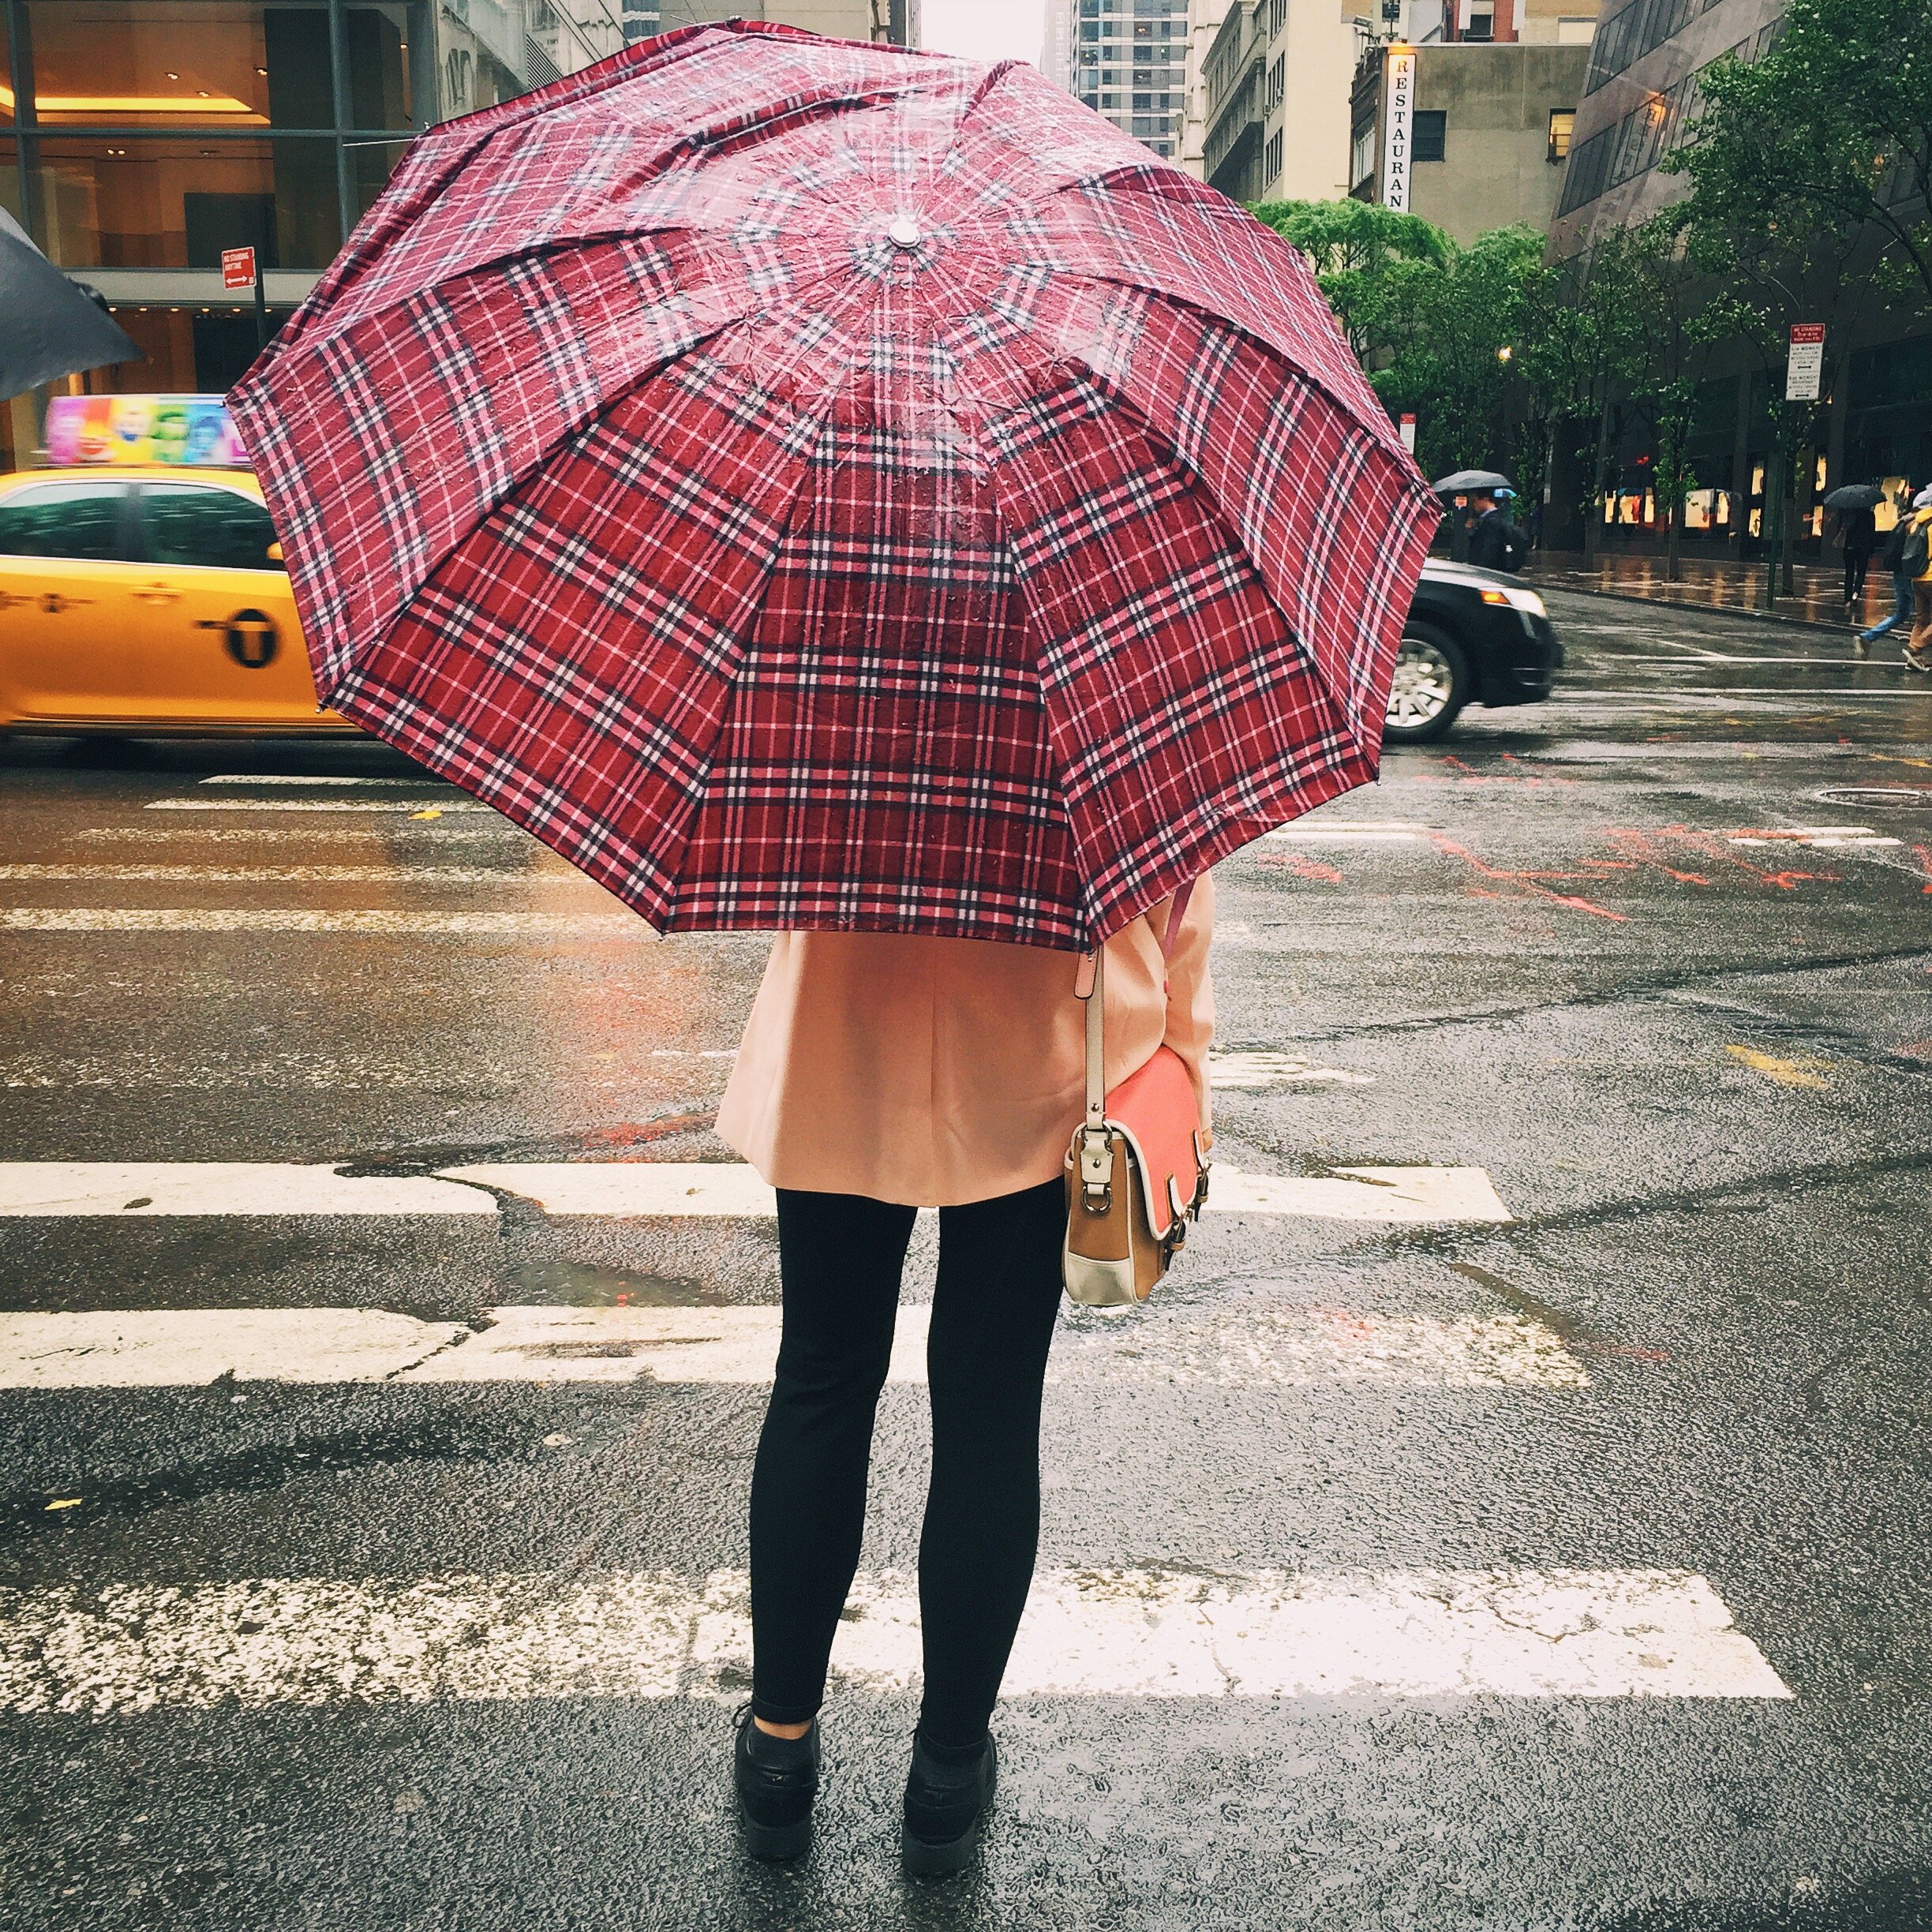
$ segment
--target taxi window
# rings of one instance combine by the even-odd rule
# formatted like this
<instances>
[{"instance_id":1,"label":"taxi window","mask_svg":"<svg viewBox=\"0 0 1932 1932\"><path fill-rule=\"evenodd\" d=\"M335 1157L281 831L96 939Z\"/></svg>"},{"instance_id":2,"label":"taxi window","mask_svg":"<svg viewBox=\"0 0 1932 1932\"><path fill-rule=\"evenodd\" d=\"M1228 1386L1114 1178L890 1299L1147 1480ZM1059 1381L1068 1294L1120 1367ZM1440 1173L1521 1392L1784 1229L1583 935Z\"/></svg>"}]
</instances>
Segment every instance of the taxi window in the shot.
<instances>
[{"instance_id":1,"label":"taxi window","mask_svg":"<svg viewBox=\"0 0 1932 1932\"><path fill-rule=\"evenodd\" d=\"M214 486L170 484L143 485L140 495L145 559L155 564L268 571L280 567L267 553L276 538L268 512L260 504L234 491Z\"/></svg>"},{"instance_id":2,"label":"taxi window","mask_svg":"<svg viewBox=\"0 0 1932 1932\"><path fill-rule=\"evenodd\" d=\"M28 485L0 499L0 554L88 560L114 560L122 556L120 519L126 495L125 485L87 481L62 481Z\"/></svg>"}]
</instances>

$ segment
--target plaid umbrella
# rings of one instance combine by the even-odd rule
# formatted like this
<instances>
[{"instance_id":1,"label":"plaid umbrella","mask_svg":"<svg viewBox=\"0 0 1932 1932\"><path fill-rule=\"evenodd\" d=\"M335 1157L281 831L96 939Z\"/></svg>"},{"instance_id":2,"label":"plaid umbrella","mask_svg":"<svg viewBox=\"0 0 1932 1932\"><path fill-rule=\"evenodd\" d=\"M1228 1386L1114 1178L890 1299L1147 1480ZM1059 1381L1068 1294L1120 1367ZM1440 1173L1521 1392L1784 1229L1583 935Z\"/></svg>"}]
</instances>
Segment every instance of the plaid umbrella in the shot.
<instances>
[{"instance_id":1,"label":"plaid umbrella","mask_svg":"<svg viewBox=\"0 0 1932 1932\"><path fill-rule=\"evenodd\" d=\"M1296 253L1260 224L1017 63L991 67L738 21L680 31L420 137L344 251L230 400L283 545L321 695L338 711L502 811L661 928L860 928L1084 947L1256 835L1372 777L1401 622L1439 513Z\"/></svg>"}]
</instances>

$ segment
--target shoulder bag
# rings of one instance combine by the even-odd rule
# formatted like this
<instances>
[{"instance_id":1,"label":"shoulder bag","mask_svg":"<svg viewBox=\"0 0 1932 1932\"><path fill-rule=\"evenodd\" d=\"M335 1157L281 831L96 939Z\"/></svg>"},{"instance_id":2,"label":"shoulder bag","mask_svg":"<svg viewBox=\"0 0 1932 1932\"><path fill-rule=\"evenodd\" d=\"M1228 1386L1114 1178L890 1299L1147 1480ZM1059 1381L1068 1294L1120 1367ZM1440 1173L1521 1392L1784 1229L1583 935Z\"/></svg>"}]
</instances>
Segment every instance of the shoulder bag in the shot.
<instances>
[{"instance_id":1,"label":"shoulder bag","mask_svg":"<svg viewBox=\"0 0 1932 1932\"><path fill-rule=\"evenodd\" d=\"M1068 1217L1062 1258L1063 1285L1073 1303L1093 1307L1131 1307L1146 1299L1184 1244L1188 1219L1197 1217L1208 1195L1208 1167L1194 1084L1181 1056L1166 1044L1109 1095L1104 1088L1103 944L1082 959L1075 992L1085 1005L1085 1117L1073 1137L1065 1165ZM1191 883L1174 896L1163 944L1163 959L1170 957L1192 889Z\"/></svg>"}]
</instances>

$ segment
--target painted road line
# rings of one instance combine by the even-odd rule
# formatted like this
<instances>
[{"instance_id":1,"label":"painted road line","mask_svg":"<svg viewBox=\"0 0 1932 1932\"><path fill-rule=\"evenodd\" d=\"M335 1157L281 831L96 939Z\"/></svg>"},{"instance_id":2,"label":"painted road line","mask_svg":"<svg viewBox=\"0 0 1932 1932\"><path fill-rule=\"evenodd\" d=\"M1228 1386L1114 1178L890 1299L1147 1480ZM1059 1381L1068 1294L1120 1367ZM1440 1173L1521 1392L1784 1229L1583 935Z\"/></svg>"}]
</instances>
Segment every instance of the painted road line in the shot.
<instances>
[{"instance_id":1,"label":"painted road line","mask_svg":"<svg viewBox=\"0 0 1932 1932\"><path fill-rule=\"evenodd\" d=\"M498 1203L487 1191L429 1177L343 1177L331 1166L286 1163L0 1163L0 1216L305 1215L495 1215Z\"/></svg>"},{"instance_id":2,"label":"painted road line","mask_svg":"<svg viewBox=\"0 0 1932 1932\"><path fill-rule=\"evenodd\" d=\"M553 1215L766 1218L776 1213L773 1192L744 1163L485 1163L451 1167L421 1177L341 1176L331 1166L283 1163L0 1163L0 1216L85 1216L495 1214L495 1189L529 1200ZM1346 1167L1328 1177L1269 1177L1215 1166L1208 1211L1381 1222L1503 1222L1511 1219L1484 1170L1454 1167Z\"/></svg>"},{"instance_id":3,"label":"painted road line","mask_svg":"<svg viewBox=\"0 0 1932 1932\"><path fill-rule=\"evenodd\" d=\"M444 1575L414 1579L276 1578L201 1584L115 1584L0 1590L0 1711L103 1717L163 1709L734 1695L749 1677L748 1579L728 1570L697 1580L663 1572ZM1500 1696L1788 1699L1792 1694L1702 1575L1657 1569L1198 1575L1147 1568L1046 1571L1036 1578L1002 1687L1004 1696L1228 1699ZM903 1695L919 1681L917 1596L910 1578L888 1571L857 1578L835 1638L832 1667L844 1686L859 1694Z\"/></svg>"},{"instance_id":4,"label":"painted road line","mask_svg":"<svg viewBox=\"0 0 1932 1932\"><path fill-rule=\"evenodd\" d=\"M584 874L572 869L523 872L503 868L384 865L245 866L139 864L70 865L19 863L0 865L0 881L39 881L70 882L317 883L404 883L488 885L500 887L529 885L590 884Z\"/></svg>"},{"instance_id":5,"label":"painted road line","mask_svg":"<svg viewBox=\"0 0 1932 1932\"><path fill-rule=\"evenodd\" d=\"M781 1318L777 1309L515 1306L490 1309L481 1330L369 1309L157 1310L0 1313L0 1388L60 1389L204 1387L221 1380L305 1385L388 1381L446 1383L769 1383L777 1354ZM1106 1387L1136 1383L1220 1389L1342 1383L1386 1387L1574 1390L1590 1386L1587 1372L1551 1329L1515 1314L1443 1319L1304 1308L1273 1309L1246 1302L1235 1315L1174 1311L1070 1331L1058 1338L1049 1375L1054 1383ZM889 1378L897 1383L923 1383L928 1305L909 1302L899 1310Z\"/></svg>"},{"instance_id":6,"label":"painted road line","mask_svg":"<svg viewBox=\"0 0 1932 1932\"><path fill-rule=\"evenodd\" d=\"M394 850L399 839L440 841L501 837L524 841L530 836L504 818L470 818L459 824L409 820L380 827L328 826L269 828L193 826L150 826L91 827L77 830L69 836L77 842L110 844L185 844L197 847L221 844L326 845L333 848L350 844L378 844L384 850Z\"/></svg>"},{"instance_id":7,"label":"painted road line","mask_svg":"<svg viewBox=\"0 0 1932 1932\"><path fill-rule=\"evenodd\" d=\"M1421 826L1372 825L1318 822L1297 823L1264 833L1259 842L1310 843L1322 841L1350 842L1368 844L1426 842L1430 829Z\"/></svg>"},{"instance_id":8,"label":"painted road line","mask_svg":"<svg viewBox=\"0 0 1932 1932\"><path fill-rule=\"evenodd\" d=\"M1374 1076L1343 1069L1321 1066L1295 1057L1270 1050L1211 1051L1208 1057L1208 1084L1212 1089L1227 1091L1258 1091L1288 1085L1366 1085L1374 1084Z\"/></svg>"},{"instance_id":9,"label":"painted road line","mask_svg":"<svg viewBox=\"0 0 1932 1932\"><path fill-rule=\"evenodd\" d=\"M1904 842L1898 837L1876 833L1871 828L1859 826L1836 826L1761 829L1723 835L1729 844L1744 846L1762 847L1793 844L1825 849L1896 848Z\"/></svg>"},{"instance_id":10,"label":"painted road line","mask_svg":"<svg viewBox=\"0 0 1932 1932\"><path fill-rule=\"evenodd\" d=\"M203 786L281 787L320 787L421 790L426 783L435 781L421 777L334 775L305 775L286 773L225 773L205 776L197 782ZM451 796L460 796L452 787Z\"/></svg>"},{"instance_id":11,"label":"painted road line","mask_svg":"<svg viewBox=\"0 0 1932 1932\"><path fill-rule=\"evenodd\" d=\"M202 812L298 813L399 813L434 810L444 814L494 814L494 808L477 801L446 793L440 796L383 800L182 798L167 798L146 802L144 810Z\"/></svg>"},{"instance_id":12,"label":"painted road line","mask_svg":"<svg viewBox=\"0 0 1932 1932\"><path fill-rule=\"evenodd\" d=\"M227 932L338 933L373 936L427 934L654 941L659 937L641 918L629 913L454 912L389 910L224 909L65 908L0 908L0 930L47 932Z\"/></svg>"}]
</instances>

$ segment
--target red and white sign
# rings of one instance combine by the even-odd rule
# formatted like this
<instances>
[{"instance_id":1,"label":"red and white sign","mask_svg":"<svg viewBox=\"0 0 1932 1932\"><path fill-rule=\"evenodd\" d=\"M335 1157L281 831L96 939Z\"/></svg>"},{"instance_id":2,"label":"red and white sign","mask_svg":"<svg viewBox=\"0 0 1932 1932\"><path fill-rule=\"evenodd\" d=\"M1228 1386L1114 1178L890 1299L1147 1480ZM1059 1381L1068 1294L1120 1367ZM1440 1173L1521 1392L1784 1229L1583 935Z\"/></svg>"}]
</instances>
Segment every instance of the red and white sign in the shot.
<instances>
[{"instance_id":1,"label":"red and white sign","mask_svg":"<svg viewBox=\"0 0 1932 1932\"><path fill-rule=\"evenodd\" d=\"M1400 415L1398 421L1398 432L1403 445L1413 456L1416 447L1417 418L1413 413L1406 413Z\"/></svg>"},{"instance_id":2,"label":"red and white sign","mask_svg":"<svg viewBox=\"0 0 1932 1932\"><path fill-rule=\"evenodd\" d=\"M1825 326L1821 324L1792 324L1790 328L1786 394L1786 401L1818 402L1821 389Z\"/></svg>"},{"instance_id":3,"label":"red and white sign","mask_svg":"<svg viewBox=\"0 0 1932 1932\"><path fill-rule=\"evenodd\" d=\"M223 290L244 290L253 287L256 275L255 249L251 246L223 249L220 256Z\"/></svg>"}]
</instances>

